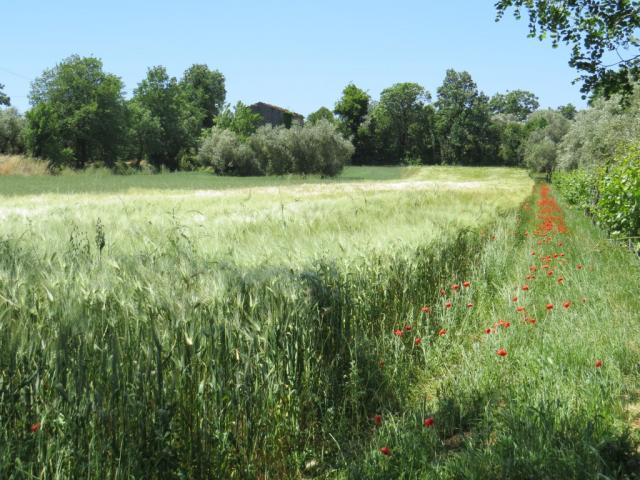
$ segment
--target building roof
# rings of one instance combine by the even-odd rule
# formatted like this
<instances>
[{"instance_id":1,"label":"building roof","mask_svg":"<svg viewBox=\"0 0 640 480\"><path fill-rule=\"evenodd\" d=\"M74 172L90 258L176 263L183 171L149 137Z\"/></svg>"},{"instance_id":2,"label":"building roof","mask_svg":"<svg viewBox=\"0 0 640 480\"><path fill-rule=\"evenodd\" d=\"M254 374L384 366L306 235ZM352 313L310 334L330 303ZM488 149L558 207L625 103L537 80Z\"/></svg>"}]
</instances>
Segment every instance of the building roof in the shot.
<instances>
[{"instance_id":1,"label":"building roof","mask_svg":"<svg viewBox=\"0 0 640 480\"><path fill-rule=\"evenodd\" d=\"M284 108L274 105L263 102L257 102L253 104L248 107L255 107L262 106L266 107L286 113L290 113L294 116L298 116L304 118L304 116L298 113L292 111L288 109Z\"/></svg>"}]
</instances>

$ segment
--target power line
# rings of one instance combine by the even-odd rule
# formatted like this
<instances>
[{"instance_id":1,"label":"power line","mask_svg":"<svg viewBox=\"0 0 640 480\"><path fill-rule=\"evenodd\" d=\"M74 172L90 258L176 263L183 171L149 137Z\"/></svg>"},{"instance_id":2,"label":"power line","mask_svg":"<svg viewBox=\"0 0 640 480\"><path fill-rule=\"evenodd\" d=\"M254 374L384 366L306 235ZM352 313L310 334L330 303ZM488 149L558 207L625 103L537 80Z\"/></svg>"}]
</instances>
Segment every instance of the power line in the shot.
<instances>
[{"instance_id":1,"label":"power line","mask_svg":"<svg viewBox=\"0 0 640 480\"><path fill-rule=\"evenodd\" d=\"M15 72L4 67L0 66L0 70L15 76L19 78L21 78L25 80L31 81L32 79L30 78Z\"/></svg>"}]
</instances>

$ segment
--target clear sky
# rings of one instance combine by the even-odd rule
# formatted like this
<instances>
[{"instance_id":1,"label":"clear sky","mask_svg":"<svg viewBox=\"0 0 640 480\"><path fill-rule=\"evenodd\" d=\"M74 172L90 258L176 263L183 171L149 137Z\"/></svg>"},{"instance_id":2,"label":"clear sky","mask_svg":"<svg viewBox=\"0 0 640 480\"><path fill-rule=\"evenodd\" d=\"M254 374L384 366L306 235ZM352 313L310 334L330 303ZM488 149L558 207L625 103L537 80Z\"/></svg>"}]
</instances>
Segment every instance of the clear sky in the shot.
<instances>
[{"instance_id":1,"label":"clear sky","mask_svg":"<svg viewBox=\"0 0 640 480\"><path fill-rule=\"evenodd\" d=\"M539 96L542 107L556 107L570 102L583 107L578 85L570 84L577 74L568 66L569 50L563 47L552 49L549 43L527 38L528 25L509 16L495 24L494 0L175 0L102 0L2 0L0 25L0 80L15 106L22 111L27 110L30 82L44 70L71 54L94 55L103 60L105 70L122 78L129 97L149 66L164 65L170 74L179 78L187 67L194 63L205 63L211 68L220 70L226 77L227 101L233 104L239 100L249 104L258 101L276 104L306 115L323 105L332 108L347 83L353 82L376 98L381 90L397 82L412 81L425 86L434 96L448 68L469 71L481 90L489 95L515 89L530 90Z\"/></svg>"}]
</instances>

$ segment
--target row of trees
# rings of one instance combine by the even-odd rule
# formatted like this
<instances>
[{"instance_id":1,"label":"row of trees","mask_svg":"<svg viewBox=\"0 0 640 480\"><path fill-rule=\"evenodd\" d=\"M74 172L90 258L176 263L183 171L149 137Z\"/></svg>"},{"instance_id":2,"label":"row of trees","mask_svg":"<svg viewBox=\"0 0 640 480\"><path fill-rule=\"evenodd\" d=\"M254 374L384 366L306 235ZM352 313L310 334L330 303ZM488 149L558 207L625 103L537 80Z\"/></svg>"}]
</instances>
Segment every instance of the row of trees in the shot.
<instances>
[{"instance_id":1,"label":"row of trees","mask_svg":"<svg viewBox=\"0 0 640 480\"><path fill-rule=\"evenodd\" d=\"M23 142L30 154L47 159L52 165L82 168L92 163L100 163L110 167L120 160L145 159L154 165L177 169L182 161L187 161L195 156L201 131L212 126L214 119L222 110L226 95L224 75L199 63L186 70L180 80L170 76L162 65L150 68L145 79L139 83L130 100L125 100L123 82L115 75L104 72L102 62L94 57L71 56L52 68L47 70L33 82L29 97L32 107L26 114L26 121L19 141L11 141L11 150L18 150ZM2 115L13 120L18 112L10 111Z\"/></svg>"},{"instance_id":2,"label":"row of trees","mask_svg":"<svg viewBox=\"0 0 640 480\"><path fill-rule=\"evenodd\" d=\"M337 123L344 135L352 140L355 147L353 164L400 164L523 165L525 149L524 143L533 130L545 127L534 113L539 107L539 100L532 92L517 90L489 97L480 91L469 73L449 69L433 103L430 92L417 83L399 83L383 90L378 101L374 100L363 90L351 83L345 88L333 111L323 107L309 116L307 121L312 122L321 118ZM558 109L557 114L563 118L571 119L577 110L571 104Z\"/></svg>"}]
</instances>

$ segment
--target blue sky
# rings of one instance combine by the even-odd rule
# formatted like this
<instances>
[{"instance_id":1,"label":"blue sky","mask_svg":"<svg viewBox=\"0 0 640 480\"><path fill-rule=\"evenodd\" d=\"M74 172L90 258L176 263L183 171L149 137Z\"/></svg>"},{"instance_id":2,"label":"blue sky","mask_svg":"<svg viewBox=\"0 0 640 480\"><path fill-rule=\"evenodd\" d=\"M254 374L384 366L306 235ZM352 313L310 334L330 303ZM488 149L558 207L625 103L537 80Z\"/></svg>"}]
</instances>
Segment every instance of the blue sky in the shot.
<instances>
[{"instance_id":1,"label":"blue sky","mask_svg":"<svg viewBox=\"0 0 640 480\"><path fill-rule=\"evenodd\" d=\"M570 84L577 74L567 65L569 54L568 48L552 49L549 43L527 38L528 25L509 16L499 23L494 22L494 0L403 0L387 1L367 0L289 0L130 1L10 0L3 2L0 24L0 80L15 106L23 111L28 108L29 81L70 54L93 55L103 59L105 70L122 77L128 97L151 65L164 65L170 74L179 78L184 70L193 63L206 63L226 76L227 101L231 103L263 101L283 106L306 115L322 106L333 107L346 83L353 82L376 98L381 90L397 82L412 81L425 86L434 96L448 68L469 71L481 90L490 95L512 89L527 89L538 95L543 107L553 107L570 102L583 107L578 85Z\"/></svg>"}]
</instances>

